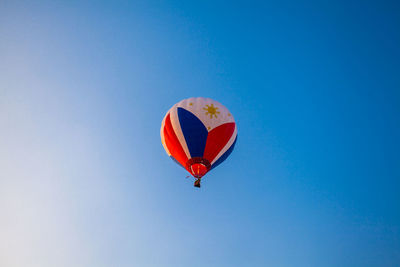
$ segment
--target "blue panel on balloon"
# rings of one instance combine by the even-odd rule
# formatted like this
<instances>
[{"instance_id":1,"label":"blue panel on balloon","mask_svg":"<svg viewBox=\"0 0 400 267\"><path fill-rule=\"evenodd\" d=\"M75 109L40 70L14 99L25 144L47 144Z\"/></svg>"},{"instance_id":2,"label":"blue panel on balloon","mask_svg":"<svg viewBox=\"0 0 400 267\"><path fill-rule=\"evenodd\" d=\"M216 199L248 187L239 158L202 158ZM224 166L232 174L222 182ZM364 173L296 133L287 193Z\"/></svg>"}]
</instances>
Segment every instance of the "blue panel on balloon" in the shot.
<instances>
[{"instance_id":1,"label":"blue panel on balloon","mask_svg":"<svg viewBox=\"0 0 400 267\"><path fill-rule=\"evenodd\" d=\"M212 165L211 169L212 169L220 164L230 155L233 150L237 140L237 135L235 139L235 140L229 149L216 161Z\"/></svg>"},{"instance_id":2,"label":"blue panel on balloon","mask_svg":"<svg viewBox=\"0 0 400 267\"><path fill-rule=\"evenodd\" d=\"M200 120L192 113L183 108L178 108L178 114L180 125L188 147L191 157L202 157L204 152L205 147L208 134L208 132L206 128Z\"/></svg>"}]
</instances>

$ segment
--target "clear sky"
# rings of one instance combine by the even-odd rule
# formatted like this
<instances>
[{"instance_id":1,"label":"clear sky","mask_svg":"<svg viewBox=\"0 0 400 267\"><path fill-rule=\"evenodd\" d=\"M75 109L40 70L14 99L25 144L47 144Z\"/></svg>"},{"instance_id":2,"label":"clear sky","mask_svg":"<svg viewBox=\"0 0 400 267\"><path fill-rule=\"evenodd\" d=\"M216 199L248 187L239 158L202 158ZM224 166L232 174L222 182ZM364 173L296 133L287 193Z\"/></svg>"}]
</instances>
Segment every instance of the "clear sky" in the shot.
<instances>
[{"instance_id":1,"label":"clear sky","mask_svg":"<svg viewBox=\"0 0 400 267\"><path fill-rule=\"evenodd\" d=\"M400 261L400 15L400 5L393 1L185 1L15 1L1 0L0 5L0 267L211 266L400 266ZM193 179L185 179L187 173L168 158L161 145L159 131L162 118L171 106L182 99L197 96L213 98L229 108L238 123L238 142L229 159L204 177L201 190L193 188Z\"/></svg>"}]
</instances>

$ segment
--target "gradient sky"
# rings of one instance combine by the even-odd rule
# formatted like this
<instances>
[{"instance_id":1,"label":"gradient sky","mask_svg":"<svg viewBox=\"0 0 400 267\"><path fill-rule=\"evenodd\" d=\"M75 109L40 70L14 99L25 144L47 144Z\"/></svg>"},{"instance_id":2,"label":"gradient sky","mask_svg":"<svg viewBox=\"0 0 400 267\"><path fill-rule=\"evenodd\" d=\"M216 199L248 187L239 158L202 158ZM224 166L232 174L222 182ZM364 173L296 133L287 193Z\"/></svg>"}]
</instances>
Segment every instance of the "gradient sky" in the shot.
<instances>
[{"instance_id":1,"label":"gradient sky","mask_svg":"<svg viewBox=\"0 0 400 267\"><path fill-rule=\"evenodd\" d=\"M400 15L400 6L394 1L196 1L14 1L0 0L0 265L6 267L215 266L400 266ZM193 188L193 178L185 179L187 173L168 158L161 145L159 131L162 118L171 106L182 99L197 96L209 97L221 102L230 109L238 124L238 141L231 157L205 177L200 190Z\"/></svg>"}]
</instances>

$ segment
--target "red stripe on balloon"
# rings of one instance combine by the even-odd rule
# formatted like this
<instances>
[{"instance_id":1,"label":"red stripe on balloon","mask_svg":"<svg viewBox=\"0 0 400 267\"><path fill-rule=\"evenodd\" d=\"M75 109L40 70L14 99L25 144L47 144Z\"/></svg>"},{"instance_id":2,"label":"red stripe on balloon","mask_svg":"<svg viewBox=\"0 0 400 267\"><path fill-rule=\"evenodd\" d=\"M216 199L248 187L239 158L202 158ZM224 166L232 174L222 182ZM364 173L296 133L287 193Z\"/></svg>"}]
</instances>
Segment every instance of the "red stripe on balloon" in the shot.
<instances>
[{"instance_id":1,"label":"red stripe on balloon","mask_svg":"<svg viewBox=\"0 0 400 267\"><path fill-rule=\"evenodd\" d=\"M233 135L235 128L235 124L236 123L232 122L230 123L226 123L219 126L210 131L208 134L206 145L203 157L209 161L211 163L218 154L225 146Z\"/></svg>"},{"instance_id":2,"label":"red stripe on balloon","mask_svg":"<svg viewBox=\"0 0 400 267\"><path fill-rule=\"evenodd\" d=\"M165 120L164 129L163 128L164 134L164 140L167 147L172 156L183 166L185 167L188 160L188 159L176 135L172 126L170 118L170 114L168 114Z\"/></svg>"}]
</instances>

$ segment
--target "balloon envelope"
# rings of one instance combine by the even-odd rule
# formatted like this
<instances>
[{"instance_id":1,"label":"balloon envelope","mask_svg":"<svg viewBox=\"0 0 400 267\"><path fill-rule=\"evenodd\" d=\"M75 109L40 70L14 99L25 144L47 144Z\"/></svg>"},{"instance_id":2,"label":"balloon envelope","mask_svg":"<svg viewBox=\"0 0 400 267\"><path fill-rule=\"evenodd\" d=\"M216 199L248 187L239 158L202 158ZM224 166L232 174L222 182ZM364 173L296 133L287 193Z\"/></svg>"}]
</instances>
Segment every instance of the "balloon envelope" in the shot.
<instances>
[{"instance_id":1,"label":"balloon envelope","mask_svg":"<svg viewBox=\"0 0 400 267\"><path fill-rule=\"evenodd\" d=\"M205 175L208 171L214 168L224 161L229 156L233 149L237 138L237 128L233 117L229 110L217 101L207 98L198 97L183 100L174 105L167 113L162 121L161 130L161 141L168 155L177 163L183 167L196 178L200 178Z\"/></svg>"}]
</instances>

